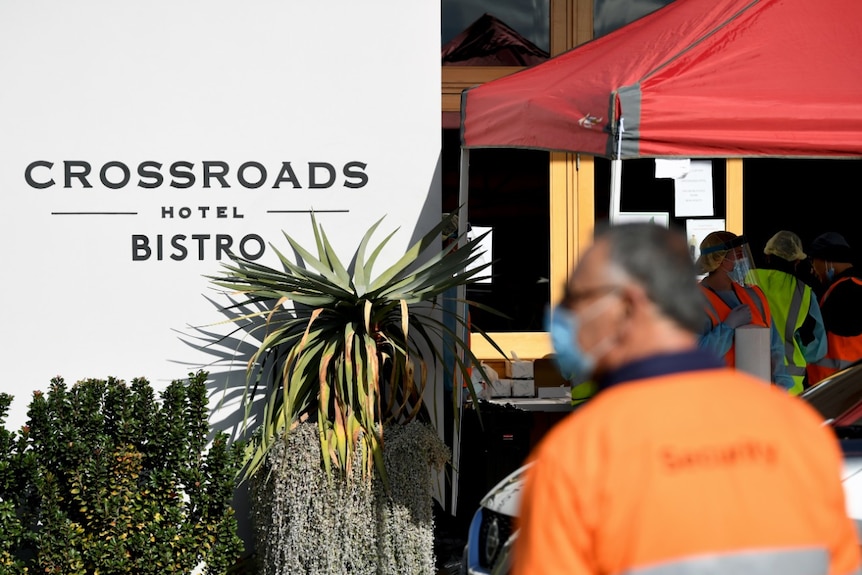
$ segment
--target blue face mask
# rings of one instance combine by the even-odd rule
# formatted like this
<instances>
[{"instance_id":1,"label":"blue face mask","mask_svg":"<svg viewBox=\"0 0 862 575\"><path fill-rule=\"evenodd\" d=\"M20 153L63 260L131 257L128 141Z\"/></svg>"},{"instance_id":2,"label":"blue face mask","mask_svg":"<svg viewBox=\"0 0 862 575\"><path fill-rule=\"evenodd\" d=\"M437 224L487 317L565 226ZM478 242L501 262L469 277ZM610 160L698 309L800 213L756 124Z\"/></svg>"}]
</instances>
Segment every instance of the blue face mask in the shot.
<instances>
[{"instance_id":1,"label":"blue face mask","mask_svg":"<svg viewBox=\"0 0 862 575\"><path fill-rule=\"evenodd\" d=\"M827 261L826 277L827 281L831 283L834 279L835 274L835 270L833 266L829 265Z\"/></svg>"},{"instance_id":2,"label":"blue face mask","mask_svg":"<svg viewBox=\"0 0 862 575\"><path fill-rule=\"evenodd\" d=\"M746 258L742 258L735 261L733 269L728 274L731 280L740 285L746 285L746 281L750 271L750 267Z\"/></svg>"},{"instance_id":3,"label":"blue face mask","mask_svg":"<svg viewBox=\"0 0 862 575\"><path fill-rule=\"evenodd\" d=\"M581 349L578 339L578 334L580 323L576 314L558 305L551 316L549 328L550 336L555 354L556 363L562 376L576 385L587 381L593 374L595 367L596 359Z\"/></svg>"}]
</instances>

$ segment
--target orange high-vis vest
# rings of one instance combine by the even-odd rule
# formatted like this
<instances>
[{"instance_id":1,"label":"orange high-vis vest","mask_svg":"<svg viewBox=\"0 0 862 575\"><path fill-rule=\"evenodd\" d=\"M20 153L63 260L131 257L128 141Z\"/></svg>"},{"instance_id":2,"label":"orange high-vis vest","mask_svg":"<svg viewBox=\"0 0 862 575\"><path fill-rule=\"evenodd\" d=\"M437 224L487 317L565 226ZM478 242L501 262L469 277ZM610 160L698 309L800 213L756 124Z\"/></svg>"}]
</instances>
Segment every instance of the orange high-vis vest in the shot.
<instances>
[{"instance_id":1,"label":"orange high-vis vest","mask_svg":"<svg viewBox=\"0 0 862 575\"><path fill-rule=\"evenodd\" d=\"M859 572L860 554L854 523L847 514L840 474L842 458L837 439L816 411L803 401L742 372L727 368L713 368L644 378L611 386L552 428L530 456L517 522L519 533L512 553L513 575L670 575L704 573L715 575L846 575Z\"/></svg>"},{"instance_id":2,"label":"orange high-vis vest","mask_svg":"<svg viewBox=\"0 0 862 575\"><path fill-rule=\"evenodd\" d=\"M756 286L743 287L733 282L732 289L742 304L747 304L752 312L752 325L764 327L771 327L771 315L765 294ZM708 304L706 310L713 328L726 319L732 309L711 289L701 283L700 286L707 299ZM735 345L732 345L724 357L727 365L731 367L735 367Z\"/></svg>"},{"instance_id":3,"label":"orange high-vis vest","mask_svg":"<svg viewBox=\"0 0 862 575\"><path fill-rule=\"evenodd\" d=\"M848 366L862 357L862 334L855 336L841 336L829 331L829 326L825 326L827 333L827 351L826 356L817 362L806 366L810 385L814 385L827 377ZM846 277L840 279L831 285L821 298L820 303L821 309L834 287L845 281L853 281L862 287L862 280L854 277Z\"/></svg>"}]
</instances>

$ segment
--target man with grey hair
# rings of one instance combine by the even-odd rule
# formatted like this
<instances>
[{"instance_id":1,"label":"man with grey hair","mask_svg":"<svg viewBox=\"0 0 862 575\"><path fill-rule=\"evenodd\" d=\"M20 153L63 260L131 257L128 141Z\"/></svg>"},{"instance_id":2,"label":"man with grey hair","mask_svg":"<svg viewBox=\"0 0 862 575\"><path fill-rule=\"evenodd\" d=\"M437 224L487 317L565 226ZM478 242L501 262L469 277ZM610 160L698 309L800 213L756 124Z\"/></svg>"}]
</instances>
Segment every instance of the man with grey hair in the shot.
<instances>
[{"instance_id":1,"label":"man with grey hair","mask_svg":"<svg viewBox=\"0 0 862 575\"><path fill-rule=\"evenodd\" d=\"M519 533L512 555L514 575L662 574L667 573L834 575L857 573L861 562L854 524L846 514L840 477L841 455L837 440L812 407L754 377L726 366L720 358L697 346L697 334L703 324L704 305L684 236L676 231L649 224L627 224L600 230L570 277L564 299L551 314L550 336L562 371L598 381L598 395L555 426L530 455L518 518Z\"/></svg>"}]
</instances>

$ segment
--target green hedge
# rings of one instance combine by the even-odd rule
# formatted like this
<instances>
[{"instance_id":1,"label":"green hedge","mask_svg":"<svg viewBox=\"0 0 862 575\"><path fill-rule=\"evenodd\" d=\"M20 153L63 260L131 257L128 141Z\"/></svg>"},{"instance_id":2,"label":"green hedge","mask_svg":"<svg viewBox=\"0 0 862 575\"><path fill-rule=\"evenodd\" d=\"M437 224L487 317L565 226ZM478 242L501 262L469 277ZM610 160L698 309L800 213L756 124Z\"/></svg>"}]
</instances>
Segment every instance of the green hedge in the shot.
<instances>
[{"instance_id":1,"label":"green hedge","mask_svg":"<svg viewBox=\"0 0 862 575\"><path fill-rule=\"evenodd\" d=\"M210 438L206 388L207 372L198 372L168 385L157 399L147 379L136 379L129 385L119 379L89 379L67 386L61 377L53 379L47 393L35 392L28 409L28 424L16 433L0 427L0 575L28 573L78 575L224 573L235 565L242 550L232 504L236 475L241 465L241 447L221 432ZM0 424L4 424L12 397L0 393Z\"/></svg>"}]
</instances>

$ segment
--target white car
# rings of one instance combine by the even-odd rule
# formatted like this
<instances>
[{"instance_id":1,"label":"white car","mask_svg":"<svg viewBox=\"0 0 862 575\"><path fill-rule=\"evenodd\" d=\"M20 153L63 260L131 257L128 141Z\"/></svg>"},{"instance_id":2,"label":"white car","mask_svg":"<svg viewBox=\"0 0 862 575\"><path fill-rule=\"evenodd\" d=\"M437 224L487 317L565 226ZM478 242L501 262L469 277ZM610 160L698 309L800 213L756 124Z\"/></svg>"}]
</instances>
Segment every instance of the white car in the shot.
<instances>
[{"instance_id":1,"label":"white car","mask_svg":"<svg viewBox=\"0 0 862 575\"><path fill-rule=\"evenodd\" d=\"M517 536L517 532L512 525L517 514L523 482L523 474L530 465L525 465L512 473L500 482L481 500L479 508L474 515L469 528L468 538L464 550L461 563L461 575L507 574L509 570L511 548Z\"/></svg>"},{"instance_id":2,"label":"white car","mask_svg":"<svg viewBox=\"0 0 862 575\"><path fill-rule=\"evenodd\" d=\"M848 515L854 519L862 542L862 360L803 392L801 396L820 412L826 425L833 427L840 441L844 457L843 478ZM511 548L518 534L513 526L518 510L526 465L516 470L501 481L484 496L471 522L461 564L461 575L504 575L509 572Z\"/></svg>"}]
</instances>

